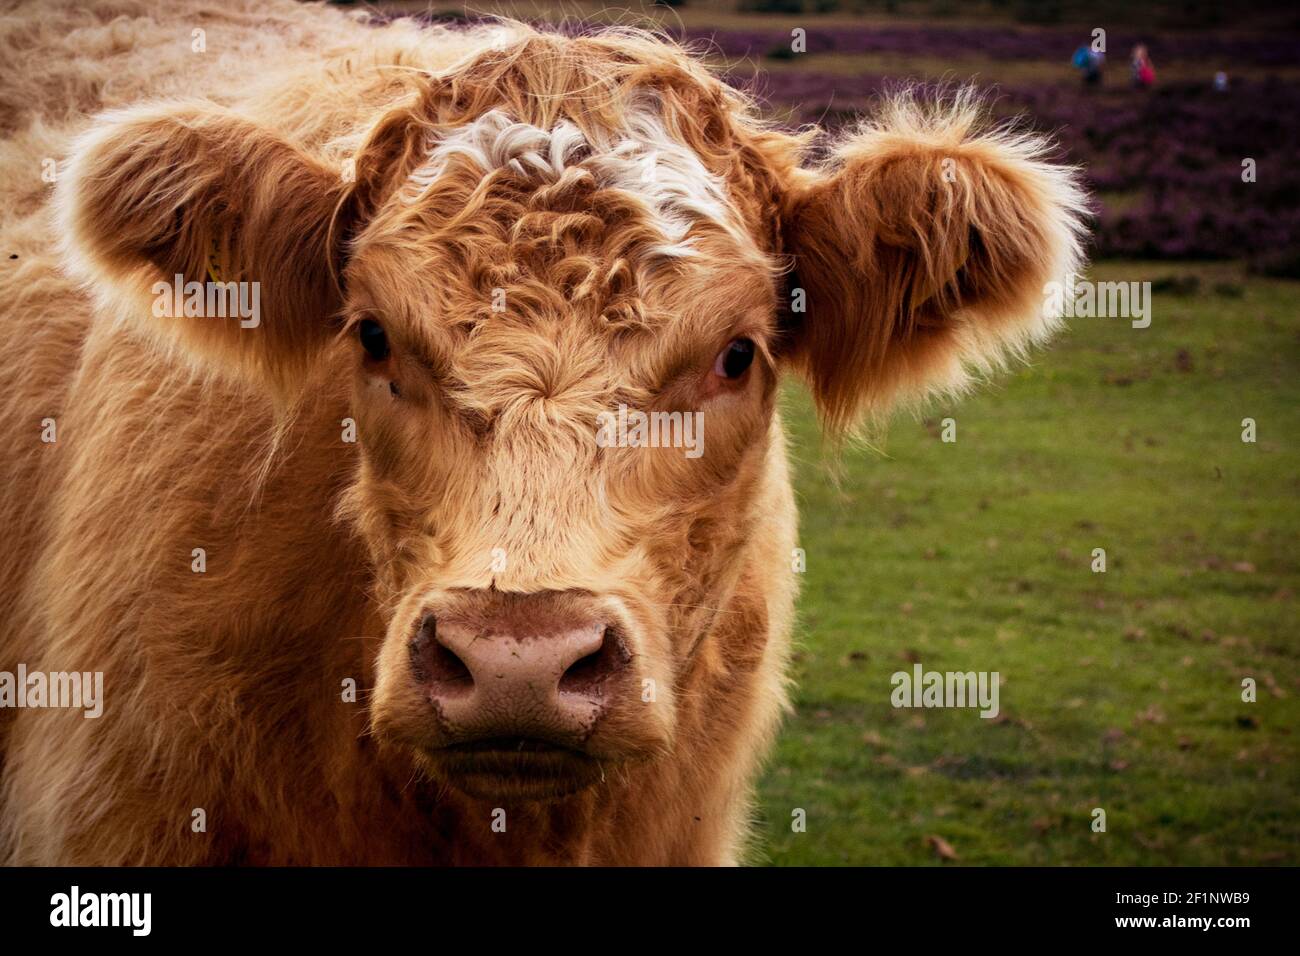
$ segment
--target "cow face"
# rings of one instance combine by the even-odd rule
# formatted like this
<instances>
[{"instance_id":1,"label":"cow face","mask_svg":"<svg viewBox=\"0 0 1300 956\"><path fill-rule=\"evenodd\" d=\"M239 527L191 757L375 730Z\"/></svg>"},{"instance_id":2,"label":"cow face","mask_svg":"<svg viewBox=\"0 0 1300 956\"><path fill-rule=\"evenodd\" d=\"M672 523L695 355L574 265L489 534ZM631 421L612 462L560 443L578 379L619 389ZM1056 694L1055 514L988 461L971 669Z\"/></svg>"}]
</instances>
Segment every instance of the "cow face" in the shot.
<instances>
[{"instance_id":1,"label":"cow face","mask_svg":"<svg viewBox=\"0 0 1300 956\"><path fill-rule=\"evenodd\" d=\"M170 323L156 333L282 397L314 362L346 368L360 453L339 509L370 549L385 626L371 714L380 738L408 749L430 774L471 794L553 798L596 783L624 763L652 760L674 748L685 676L741 581L784 570L756 564L754 547L775 494L774 391L782 369L803 373L829 425L837 430L898 398L955 386L1051 329L1040 308L1042 284L1073 269L1081 198L1067 173L1043 164L1038 140L974 131L975 108L965 99L933 111L902 100L845 139L826 166L800 169L801 140L762 129L738 100L675 49L628 38L531 38L422 85L409 103L378 118L348 179L253 122L205 105L174 105L105 118L78 146L60 199L77 269L119 287L174 273L198 277L214 253L224 277L261 278L263 319L255 330L206 320Z\"/></svg>"},{"instance_id":2,"label":"cow face","mask_svg":"<svg viewBox=\"0 0 1300 956\"><path fill-rule=\"evenodd\" d=\"M568 120L546 131L494 110L430 141L429 152L358 236L347 274L349 336L354 339L355 401L364 464L348 505L367 535L395 607L377 686L377 727L415 743L449 779L547 789L596 779L607 762L651 756L671 746L679 671L741 570L741 552L761 516L754 512L772 424L777 327L774 273L718 179L649 112L627 119L642 135L593 142Z\"/></svg>"}]
</instances>

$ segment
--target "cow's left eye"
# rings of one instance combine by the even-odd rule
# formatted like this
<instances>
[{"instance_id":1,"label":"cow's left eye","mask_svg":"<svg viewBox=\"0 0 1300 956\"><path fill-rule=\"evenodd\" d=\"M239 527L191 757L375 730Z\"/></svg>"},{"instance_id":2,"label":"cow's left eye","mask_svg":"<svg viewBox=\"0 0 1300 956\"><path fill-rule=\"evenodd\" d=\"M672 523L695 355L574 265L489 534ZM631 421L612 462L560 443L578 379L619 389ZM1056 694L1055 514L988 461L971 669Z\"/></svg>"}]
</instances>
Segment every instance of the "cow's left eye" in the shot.
<instances>
[{"instance_id":1,"label":"cow's left eye","mask_svg":"<svg viewBox=\"0 0 1300 956\"><path fill-rule=\"evenodd\" d=\"M358 338L369 357L377 361L382 361L388 357L389 349L387 338L383 329L376 321L369 319L363 319L358 325Z\"/></svg>"},{"instance_id":2,"label":"cow's left eye","mask_svg":"<svg viewBox=\"0 0 1300 956\"><path fill-rule=\"evenodd\" d=\"M714 373L723 379L735 379L743 375L752 363L754 356L754 344L750 339L740 338L731 341L717 356L714 367Z\"/></svg>"}]
</instances>

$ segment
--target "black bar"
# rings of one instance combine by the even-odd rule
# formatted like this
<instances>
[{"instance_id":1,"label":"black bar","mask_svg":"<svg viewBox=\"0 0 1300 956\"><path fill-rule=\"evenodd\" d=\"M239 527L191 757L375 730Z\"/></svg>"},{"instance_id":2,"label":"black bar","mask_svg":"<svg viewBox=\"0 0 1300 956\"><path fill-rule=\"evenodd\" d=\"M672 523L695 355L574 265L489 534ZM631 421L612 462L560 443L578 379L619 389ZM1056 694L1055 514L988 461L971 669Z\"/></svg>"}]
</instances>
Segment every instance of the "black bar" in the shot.
<instances>
[{"instance_id":1,"label":"black bar","mask_svg":"<svg viewBox=\"0 0 1300 956\"><path fill-rule=\"evenodd\" d=\"M1243 868L937 869L596 870L200 869L0 869L0 911L7 940L26 937L57 939L222 943L278 939L331 943L417 940L430 947L450 945L464 934L495 944L514 935L559 946L601 930L652 941L670 928L707 924L724 934L812 932L824 940L831 933L862 942L901 931L918 933L917 942L949 939L988 944L1008 940L1071 940L1100 937L1186 941L1195 937L1229 944L1262 933L1273 938L1294 921L1295 870ZM75 885L84 907L87 894L149 893L149 934L137 938L125 915L117 927L52 927L55 894L69 895ZM1244 918L1250 925L1197 927L1161 924L1163 920ZM1124 918L1155 918L1154 926L1118 926Z\"/></svg>"}]
</instances>

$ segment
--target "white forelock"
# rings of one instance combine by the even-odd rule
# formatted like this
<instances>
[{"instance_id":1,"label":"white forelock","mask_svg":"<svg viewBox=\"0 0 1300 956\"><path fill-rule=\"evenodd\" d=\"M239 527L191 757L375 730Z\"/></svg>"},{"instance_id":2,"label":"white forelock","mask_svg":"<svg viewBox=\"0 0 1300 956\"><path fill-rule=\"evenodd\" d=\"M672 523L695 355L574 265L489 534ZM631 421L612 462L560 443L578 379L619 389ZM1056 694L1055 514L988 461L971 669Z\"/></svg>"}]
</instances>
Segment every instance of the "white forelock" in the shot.
<instances>
[{"instance_id":1,"label":"white forelock","mask_svg":"<svg viewBox=\"0 0 1300 956\"><path fill-rule=\"evenodd\" d=\"M664 241L646 252L652 256L679 258L696 254L687 236L694 223L705 219L743 239L744 233L727 197L725 184L705 167L694 152L670 136L653 106L643 105L629 111L623 127L599 140L591 141L572 123L564 119L549 131L518 121L495 109L444 136L431 139L427 158L410 174L401 192L406 203L415 203L435 184L455 158L466 161L487 174L502 168L549 185L574 170L592 177L600 187L622 190L642 200Z\"/></svg>"}]
</instances>

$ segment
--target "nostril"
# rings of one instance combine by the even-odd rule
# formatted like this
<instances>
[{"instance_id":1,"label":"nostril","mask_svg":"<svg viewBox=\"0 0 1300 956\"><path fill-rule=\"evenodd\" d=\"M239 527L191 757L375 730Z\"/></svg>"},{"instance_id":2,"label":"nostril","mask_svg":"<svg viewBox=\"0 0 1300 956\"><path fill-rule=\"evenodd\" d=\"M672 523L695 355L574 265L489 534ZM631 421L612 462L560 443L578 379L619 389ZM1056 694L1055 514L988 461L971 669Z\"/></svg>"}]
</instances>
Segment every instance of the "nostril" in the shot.
<instances>
[{"instance_id":1,"label":"nostril","mask_svg":"<svg viewBox=\"0 0 1300 956\"><path fill-rule=\"evenodd\" d=\"M438 691L446 697L471 692L473 685L473 678L469 669L459 656L439 639L435 615L428 614L421 619L419 627L408 645L413 675L418 682L438 685Z\"/></svg>"},{"instance_id":2,"label":"nostril","mask_svg":"<svg viewBox=\"0 0 1300 956\"><path fill-rule=\"evenodd\" d=\"M575 662L563 673L558 687L561 693L592 694L610 677L622 669L630 659L622 638L614 627L604 627L601 645L596 650Z\"/></svg>"}]
</instances>

